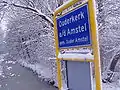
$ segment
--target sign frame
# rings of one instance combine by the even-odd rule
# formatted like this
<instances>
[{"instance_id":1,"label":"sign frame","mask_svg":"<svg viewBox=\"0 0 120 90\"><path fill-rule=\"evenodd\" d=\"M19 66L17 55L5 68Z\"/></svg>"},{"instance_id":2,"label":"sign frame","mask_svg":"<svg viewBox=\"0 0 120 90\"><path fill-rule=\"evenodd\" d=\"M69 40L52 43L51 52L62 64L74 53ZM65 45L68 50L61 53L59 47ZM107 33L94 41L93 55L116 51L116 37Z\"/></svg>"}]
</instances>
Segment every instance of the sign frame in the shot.
<instances>
[{"instance_id":1,"label":"sign frame","mask_svg":"<svg viewBox=\"0 0 120 90\"><path fill-rule=\"evenodd\" d=\"M82 4L88 3L88 7L89 13L90 17L89 15L90 22L91 36L92 42L92 46L90 46L93 50L94 59L93 61L89 61L89 62L93 62L95 66L95 74L96 86L96 90L102 90L102 86L101 82L102 82L101 78L101 74L100 59L99 47L98 36L97 27L97 23L95 17L96 19L95 8L95 0L87 0L87 1L85 0L85 2L78 6L84 5ZM55 10L53 18L54 22L54 32L56 51L56 59L57 69L58 85L59 90L61 90L62 86L62 81L61 66L61 62L59 58L58 57L60 50L58 42L58 38L57 34L58 36L57 27L57 20L56 22L57 16L58 16L66 9L78 2L82 0L72 0L70 1L65 4L64 4Z\"/></svg>"}]
</instances>

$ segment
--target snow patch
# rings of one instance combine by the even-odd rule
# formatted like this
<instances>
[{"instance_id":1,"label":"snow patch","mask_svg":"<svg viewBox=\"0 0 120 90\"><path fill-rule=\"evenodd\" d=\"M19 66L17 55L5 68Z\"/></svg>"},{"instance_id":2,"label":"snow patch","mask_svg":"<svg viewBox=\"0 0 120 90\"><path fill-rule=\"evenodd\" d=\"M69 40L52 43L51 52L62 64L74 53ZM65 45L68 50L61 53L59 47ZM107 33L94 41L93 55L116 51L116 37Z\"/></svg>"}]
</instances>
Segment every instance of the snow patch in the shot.
<instances>
[{"instance_id":1,"label":"snow patch","mask_svg":"<svg viewBox=\"0 0 120 90\"><path fill-rule=\"evenodd\" d=\"M109 84L107 83L108 84L103 84L103 86L102 90L120 90L120 87L114 83ZM61 90L68 90L68 88L66 88L62 87ZM94 87L94 89L92 90L96 90ZM94 86L95 87L95 84Z\"/></svg>"},{"instance_id":2,"label":"snow patch","mask_svg":"<svg viewBox=\"0 0 120 90\"><path fill-rule=\"evenodd\" d=\"M34 73L35 71L38 75L38 77L44 79L46 81L50 80L52 78L52 74L49 69L44 66L40 64L29 64L23 60L19 60L18 62L23 66L24 66L31 69L31 71L32 69Z\"/></svg>"},{"instance_id":3,"label":"snow patch","mask_svg":"<svg viewBox=\"0 0 120 90\"><path fill-rule=\"evenodd\" d=\"M10 75L11 77L16 76L15 74L10 73Z\"/></svg>"},{"instance_id":4,"label":"snow patch","mask_svg":"<svg viewBox=\"0 0 120 90\"><path fill-rule=\"evenodd\" d=\"M0 77L2 75L3 71L3 69L1 65L0 67Z\"/></svg>"},{"instance_id":5,"label":"snow patch","mask_svg":"<svg viewBox=\"0 0 120 90\"><path fill-rule=\"evenodd\" d=\"M6 54L1 54L0 57L0 76L2 76L3 72L3 67L1 65L4 60L4 58Z\"/></svg>"},{"instance_id":6,"label":"snow patch","mask_svg":"<svg viewBox=\"0 0 120 90\"><path fill-rule=\"evenodd\" d=\"M68 88L66 88L62 87L61 90L68 90Z\"/></svg>"},{"instance_id":7,"label":"snow patch","mask_svg":"<svg viewBox=\"0 0 120 90\"><path fill-rule=\"evenodd\" d=\"M12 69L12 67L8 67L7 65L7 69L10 70Z\"/></svg>"},{"instance_id":8,"label":"snow patch","mask_svg":"<svg viewBox=\"0 0 120 90\"><path fill-rule=\"evenodd\" d=\"M71 51L66 51L62 53L60 52L58 56L58 58L65 58L63 59L67 58L71 58L72 59L77 58L86 60L87 59L94 60L94 56L90 53L92 52L87 50L80 51L82 50L73 50Z\"/></svg>"},{"instance_id":9,"label":"snow patch","mask_svg":"<svg viewBox=\"0 0 120 90\"><path fill-rule=\"evenodd\" d=\"M9 64L15 64L17 62L13 61L7 61L4 63Z\"/></svg>"},{"instance_id":10,"label":"snow patch","mask_svg":"<svg viewBox=\"0 0 120 90\"><path fill-rule=\"evenodd\" d=\"M109 83L105 84L103 84L103 90L120 90L120 88L117 84L116 86L116 83L107 84Z\"/></svg>"}]
</instances>

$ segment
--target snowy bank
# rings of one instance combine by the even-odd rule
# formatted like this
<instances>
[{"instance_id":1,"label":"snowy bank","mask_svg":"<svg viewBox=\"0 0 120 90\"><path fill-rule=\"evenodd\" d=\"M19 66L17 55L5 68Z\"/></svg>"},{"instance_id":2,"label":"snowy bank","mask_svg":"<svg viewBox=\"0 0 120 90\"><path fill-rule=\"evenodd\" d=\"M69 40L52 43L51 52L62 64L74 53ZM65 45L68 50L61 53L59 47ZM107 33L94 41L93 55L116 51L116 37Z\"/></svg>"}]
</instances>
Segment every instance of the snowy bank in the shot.
<instances>
[{"instance_id":1,"label":"snowy bank","mask_svg":"<svg viewBox=\"0 0 120 90\"><path fill-rule=\"evenodd\" d=\"M30 69L35 73L37 74L39 78L43 79L45 81L49 82L49 84L51 84L55 86L57 86L57 83L55 73L54 72L56 71L51 71L56 69L51 69L46 66L39 63L33 64L28 63L23 60L19 60L18 62L23 66Z\"/></svg>"}]
</instances>

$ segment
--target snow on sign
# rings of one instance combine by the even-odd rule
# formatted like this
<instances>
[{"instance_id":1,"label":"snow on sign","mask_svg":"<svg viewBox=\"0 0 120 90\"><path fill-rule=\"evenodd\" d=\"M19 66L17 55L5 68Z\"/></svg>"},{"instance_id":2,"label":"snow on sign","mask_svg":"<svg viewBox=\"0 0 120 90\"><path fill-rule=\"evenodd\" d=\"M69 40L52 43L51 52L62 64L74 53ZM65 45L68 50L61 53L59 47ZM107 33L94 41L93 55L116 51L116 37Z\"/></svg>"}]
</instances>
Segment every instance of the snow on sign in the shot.
<instances>
[{"instance_id":1,"label":"snow on sign","mask_svg":"<svg viewBox=\"0 0 120 90\"><path fill-rule=\"evenodd\" d=\"M84 4L84 5L66 14L62 16L57 18L57 22L58 36L59 48L73 47L80 46L90 46L91 44L91 40L89 20L88 4Z\"/></svg>"}]
</instances>

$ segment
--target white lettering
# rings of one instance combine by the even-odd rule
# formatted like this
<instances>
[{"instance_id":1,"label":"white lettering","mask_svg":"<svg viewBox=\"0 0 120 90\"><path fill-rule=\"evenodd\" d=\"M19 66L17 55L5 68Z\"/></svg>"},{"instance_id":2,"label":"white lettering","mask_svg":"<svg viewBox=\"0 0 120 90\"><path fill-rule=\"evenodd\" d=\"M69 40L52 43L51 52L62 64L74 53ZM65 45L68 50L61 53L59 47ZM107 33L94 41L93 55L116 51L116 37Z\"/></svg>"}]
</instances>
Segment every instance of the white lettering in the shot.
<instances>
[{"instance_id":1,"label":"white lettering","mask_svg":"<svg viewBox=\"0 0 120 90\"><path fill-rule=\"evenodd\" d=\"M66 42L62 41L61 40L60 45L64 45L65 43Z\"/></svg>"},{"instance_id":2,"label":"white lettering","mask_svg":"<svg viewBox=\"0 0 120 90\"><path fill-rule=\"evenodd\" d=\"M66 44L69 44L74 43L74 39L69 39L71 40L66 40Z\"/></svg>"},{"instance_id":3,"label":"white lettering","mask_svg":"<svg viewBox=\"0 0 120 90\"><path fill-rule=\"evenodd\" d=\"M75 28L71 29L71 34L75 34L75 29L73 29Z\"/></svg>"},{"instance_id":4,"label":"white lettering","mask_svg":"<svg viewBox=\"0 0 120 90\"><path fill-rule=\"evenodd\" d=\"M83 37L79 38L81 37L75 38L75 42L84 42L88 41L88 36L84 36L86 37Z\"/></svg>"},{"instance_id":5,"label":"white lettering","mask_svg":"<svg viewBox=\"0 0 120 90\"><path fill-rule=\"evenodd\" d=\"M67 35L71 35L69 28L67 31Z\"/></svg>"},{"instance_id":6,"label":"white lettering","mask_svg":"<svg viewBox=\"0 0 120 90\"><path fill-rule=\"evenodd\" d=\"M87 31L87 26L85 22L84 24L80 26L81 25L74 27L76 28L71 28L70 30L70 28L62 30L63 31L59 33L59 37L63 37L75 34L80 33Z\"/></svg>"},{"instance_id":7,"label":"white lettering","mask_svg":"<svg viewBox=\"0 0 120 90\"><path fill-rule=\"evenodd\" d=\"M85 30L86 31L87 31L87 27L86 23L84 24Z\"/></svg>"},{"instance_id":8,"label":"white lettering","mask_svg":"<svg viewBox=\"0 0 120 90\"><path fill-rule=\"evenodd\" d=\"M59 33L59 37L62 37L62 33Z\"/></svg>"},{"instance_id":9,"label":"white lettering","mask_svg":"<svg viewBox=\"0 0 120 90\"><path fill-rule=\"evenodd\" d=\"M76 33L79 33L78 27L76 27Z\"/></svg>"},{"instance_id":10,"label":"white lettering","mask_svg":"<svg viewBox=\"0 0 120 90\"><path fill-rule=\"evenodd\" d=\"M59 27L61 27L61 21L59 21Z\"/></svg>"},{"instance_id":11,"label":"white lettering","mask_svg":"<svg viewBox=\"0 0 120 90\"><path fill-rule=\"evenodd\" d=\"M84 16L84 12L80 12L81 16L81 20L82 19L86 18Z\"/></svg>"},{"instance_id":12,"label":"white lettering","mask_svg":"<svg viewBox=\"0 0 120 90\"><path fill-rule=\"evenodd\" d=\"M76 21L78 21L78 15L76 15L75 18Z\"/></svg>"},{"instance_id":13,"label":"white lettering","mask_svg":"<svg viewBox=\"0 0 120 90\"><path fill-rule=\"evenodd\" d=\"M84 32L84 26L81 26L81 31Z\"/></svg>"},{"instance_id":14,"label":"white lettering","mask_svg":"<svg viewBox=\"0 0 120 90\"><path fill-rule=\"evenodd\" d=\"M84 12L81 11L79 14L70 16L69 18L65 18L64 20L59 21L59 27L65 26L72 23L76 22L85 18Z\"/></svg>"},{"instance_id":15,"label":"white lettering","mask_svg":"<svg viewBox=\"0 0 120 90\"><path fill-rule=\"evenodd\" d=\"M72 20L72 22L75 22L74 16L71 16Z\"/></svg>"},{"instance_id":16,"label":"white lettering","mask_svg":"<svg viewBox=\"0 0 120 90\"><path fill-rule=\"evenodd\" d=\"M62 30L62 35L65 36L66 36L66 31L64 30Z\"/></svg>"}]
</instances>

